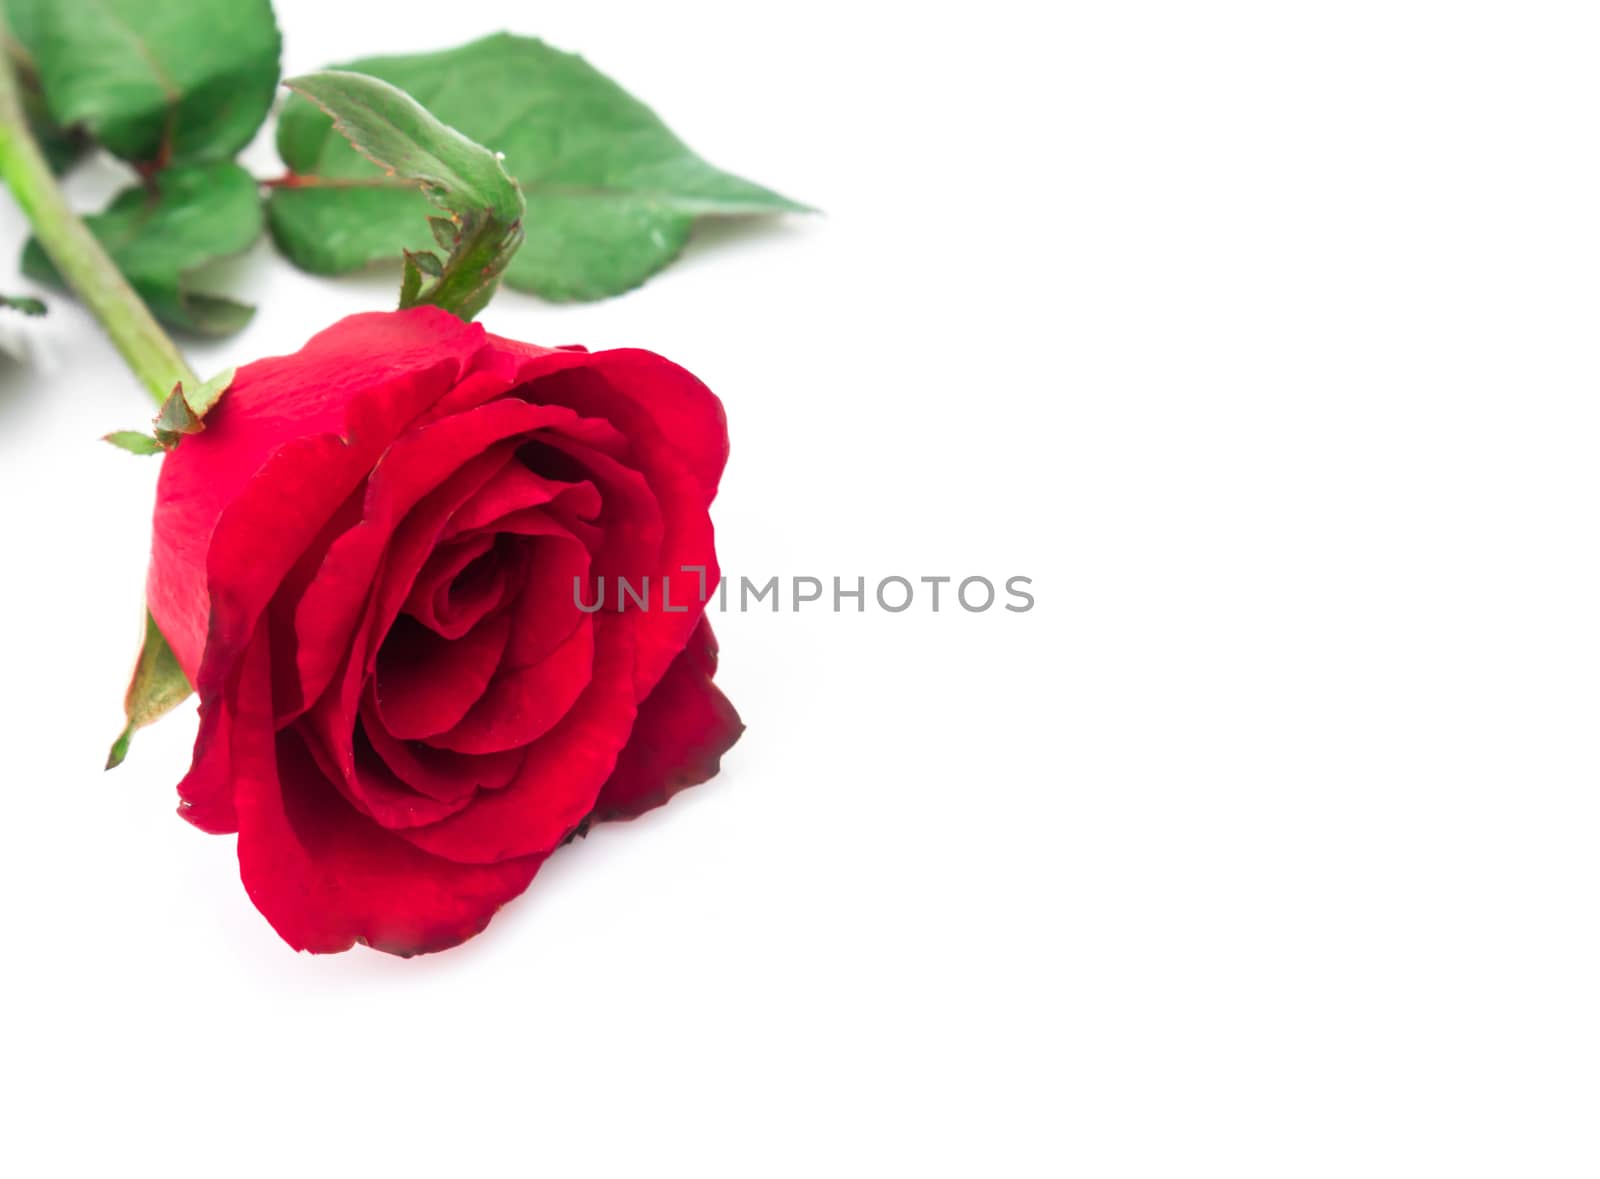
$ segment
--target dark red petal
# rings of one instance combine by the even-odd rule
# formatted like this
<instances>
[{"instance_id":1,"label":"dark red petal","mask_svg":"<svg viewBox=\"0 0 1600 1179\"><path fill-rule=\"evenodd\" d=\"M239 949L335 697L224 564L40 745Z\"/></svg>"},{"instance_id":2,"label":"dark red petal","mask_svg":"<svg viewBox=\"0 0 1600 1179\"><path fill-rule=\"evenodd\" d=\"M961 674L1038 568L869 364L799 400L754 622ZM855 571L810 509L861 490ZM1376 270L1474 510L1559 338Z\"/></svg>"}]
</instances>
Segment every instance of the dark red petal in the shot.
<instances>
[{"instance_id":1,"label":"dark red petal","mask_svg":"<svg viewBox=\"0 0 1600 1179\"><path fill-rule=\"evenodd\" d=\"M528 509L519 525L531 534L520 542L528 571L515 602L506 616L512 627L500 664L478 700L447 729L395 734L425 738L429 745L467 753L491 753L526 745L544 734L557 722L588 684L593 665L593 623L575 604L575 586L586 581L589 565L588 550L537 509Z\"/></svg>"},{"instance_id":2,"label":"dark red petal","mask_svg":"<svg viewBox=\"0 0 1600 1179\"><path fill-rule=\"evenodd\" d=\"M425 736L429 746L471 754L489 754L523 747L540 738L561 720L589 685L594 668L595 627L586 616L556 648L537 663L527 666L508 666L500 669L484 692L459 722L443 732Z\"/></svg>"},{"instance_id":3,"label":"dark red petal","mask_svg":"<svg viewBox=\"0 0 1600 1179\"><path fill-rule=\"evenodd\" d=\"M529 747L517 776L505 788L480 794L471 806L439 823L398 833L429 852L467 863L483 863L527 855L544 855L558 845L592 809L600 787L608 777L633 725L634 712L629 671L632 661L631 632L613 616L595 615L596 648L593 676L586 691L553 729Z\"/></svg>"},{"instance_id":4,"label":"dark red petal","mask_svg":"<svg viewBox=\"0 0 1600 1179\"><path fill-rule=\"evenodd\" d=\"M507 465L476 495L455 513L445 533L448 538L472 531L491 528L496 521L519 510L541 506L561 497L567 502L571 511L581 519L593 520L601 508L600 494L591 482L568 482L550 479L537 474L521 462Z\"/></svg>"},{"instance_id":5,"label":"dark red petal","mask_svg":"<svg viewBox=\"0 0 1600 1179\"><path fill-rule=\"evenodd\" d=\"M462 809L470 803L475 792L464 783L449 797L441 799L415 791L399 778L375 752L363 729L358 727L354 735L354 772L347 775L340 770L336 759L328 754L311 730L296 730L306 750L327 780L361 813L385 828L398 828L436 822Z\"/></svg>"},{"instance_id":6,"label":"dark red petal","mask_svg":"<svg viewBox=\"0 0 1600 1179\"><path fill-rule=\"evenodd\" d=\"M322 749L346 776L354 776L353 732L363 692L374 672L383 638L394 623L416 577L424 565L451 513L475 493L500 465L510 458L514 444L508 442L489 450L458 469L411 511L392 535L376 584L370 588L357 631L347 644L332 687L321 694L302 722L312 726ZM374 712L372 727L374 737L383 727Z\"/></svg>"},{"instance_id":7,"label":"dark red petal","mask_svg":"<svg viewBox=\"0 0 1600 1179\"><path fill-rule=\"evenodd\" d=\"M711 526L706 511L715 494L728 454L726 419L721 403L698 378L664 358L642 350L624 349L589 354L582 366L550 371L547 351L491 335L490 349L524 358L526 383L519 394L539 403L568 405L587 419L605 418L629 441L629 464L643 473L660 506L665 530L658 559L650 568L636 565L627 570L634 577L651 574L653 594L663 593L663 578L670 578L673 605L689 602L684 613L667 612L656 598L651 612L637 614L636 693L642 701L684 645L702 612L701 577L708 596L719 580ZM684 566L702 568L705 574L684 570Z\"/></svg>"},{"instance_id":8,"label":"dark red petal","mask_svg":"<svg viewBox=\"0 0 1600 1179\"><path fill-rule=\"evenodd\" d=\"M570 532L535 508L504 520L505 535L523 537L518 547L523 556L524 571L513 611L515 626L505 655L508 668L533 667L556 650L587 616L578 606L579 587L587 583L590 567L590 553Z\"/></svg>"},{"instance_id":9,"label":"dark red petal","mask_svg":"<svg viewBox=\"0 0 1600 1179\"><path fill-rule=\"evenodd\" d=\"M521 565L513 552L498 553L493 534L476 534L457 542L441 544L430 556L414 582L402 607L404 612L444 638L460 638L514 595L515 584L522 576ZM516 574L516 580L508 580L508 572Z\"/></svg>"},{"instance_id":10,"label":"dark red petal","mask_svg":"<svg viewBox=\"0 0 1600 1179\"><path fill-rule=\"evenodd\" d=\"M450 948L482 931L500 905L524 891L544 857L530 856L489 864L460 864L432 856L356 811L326 778L293 728L273 735L268 658L265 640L253 644L237 699L231 752L240 820L238 848L241 878L252 900L282 938L295 949L323 953L343 951L358 941L402 957Z\"/></svg>"},{"instance_id":11,"label":"dark red petal","mask_svg":"<svg viewBox=\"0 0 1600 1179\"><path fill-rule=\"evenodd\" d=\"M379 652L374 680L374 699L385 730L401 740L427 738L451 729L479 703L501 664L512 629L513 615L504 612L484 621L461 639L447 639L404 617L396 621Z\"/></svg>"},{"instance_id":12,"label":"dark red petal","mask_svg":"<svg viewBox=\"0 0 1600 1179\"><path fill-rule=\"evenodd\" d=\"M660 356L638 348L596 352L581 358L582 368L605 379L599 382L541 383L528 394L535 400L569 405L585 417L603 418L615 424L630 441L647 436L673 451L676 464L686 467L700 488L702 505L712 502L728 457L726 416L720 400L693 374ZM492 349L528 358L522 379L532 381L550 372L547 350L492 335L488 338Z\"/></svg>"},{"instance_id":13,"label":"dark red petal","mask_svg":"<svg viewBox=\"0 0 1600 1179\"><path fill-rule=\"evenodd\" d=\"M371 699L371 682L359 708L362 727L375 752L399 779L418 792L445 802L454 802L464 793L503 788L514 778L524 759L524 751L520 749L482 756L467 755L431 748L421 743L400 741L384 731Z\"/></svg>"},{"instance_id":14,"label":"dark red petal","mask_svg":"<svg viewBox=\"0 0 1600 1179\"><path fill-rule=\"evenodd\" d=\"M628 453L612 466L626 466L635 483L606 478L606 460L593 455L583 441L540 437L593 472L604 493L605 544L597 562L597 571L625 574L636 591L648 576L650 606L631 615L636 634L635 698L643 700L687 642L719 577L708 505L716 487L704 480L719 473L727 452L725 423L716 399L674 365L646 353L594 355L592 368L567 370L533 382L521 391L525 397L612 414L628 439ZM643 408L654 391L639 383L660 375L666 403L678 407L659 421ZM673 374L691 381L708 401L693 396L673 401L686 388ZM667 438L662 429L688 430L700 431L689 439ZM625 395L608 384L612 378L630 383ZM654 553L644 553L646 538ZM673 609L665 608L669 592Z\"/></svg>"},{"instance_id":15,"label":"dark red petal","mask_svg":"<svg viewBox=\"0 0 1600 1179\"><path fill-rule=\"evenodd\" d=\"M712 682L717 662L717 646L709 624L702 618L690 641L640 707L630 739L599 796L592 818L597 821L632 818L667 801L682 788L706 781L719 771L722 756L738 739L744 727L735 709Z\"/></svg>"},{"instance_id":16,"label":"dark red petal","mask_svg":"<svg viewBox=\"0 0 1600 1179\"><path fill-rule=\"evenodd\" d=\"M679 471L664 469L651 474L651 485L661 505L665 528L657 576L651 579L650 610L627 612L635 627L636 661L634 673L636 697L644 700L685 646L720 579L712 524L706 510L687 506L677 501L676 492L686 480Z\"/></svg>"},{"instance_id":17,"label":"dark red petal","mask_svg":"<svg viewBox=\"0 0 1600 1179\"><path fill-rule=\"evenodd\" d=\"M590 518L598 530L599 547L595 554L595 573L625 574L637 581L639 576L657 569L664 531L661 510L644 475L597 448L554 432L544 432L520 452L533 463L547 465L556 464L581 469L600 492L600 511ZM570 508L564 500L560 508Z\"/></svg>"},{"instance_id":18,"label":"dark red petal","mask_svg":"<svg viewBox=\"0 0 1600 1179\"><path fill-rule=\"evenodd\" d=\"M515 399L501 399L414 430L394 442L370 476L361 522L334 542L296 611L295 632L299 645L300 677L305 698L314 699L333 678L363 610L392 534L409 512L454 473L505 440L543 425L576 420L564 407L536 407Z\"/></svg>"},{"instance_id":19,"label":"dark red petal","mask_svg":"<svg viewBox=\"0 0 1600 1179\"><path fill-rule=\"evenodd\" d=\"M585 416L604 416L632 440L646 435L646 423L653 424L663 443L672 449L699 485L707 505L714 497L729 454L726 416L721 401L692 373L654 353L636 349L618 349L593 354L594 370L602 376L617 399L607 396L589 412L579 407L590 404L587 395L572 406ZM588 396L604 396L591 389Z\"/></svg>"},{"instance_id":20,"label":"dark red petal","mask_svg":"<svg viewBox=\"0 0 1600 1179\"><path fill-rule=\"evenodd\" d=\"M524 344L518 352L487 346L476 353L466 377L428 413L427 420L434 420L467 411L488 401L517 385L539 376L589 364L589 356Z\"/></svg>"}]
</instances>

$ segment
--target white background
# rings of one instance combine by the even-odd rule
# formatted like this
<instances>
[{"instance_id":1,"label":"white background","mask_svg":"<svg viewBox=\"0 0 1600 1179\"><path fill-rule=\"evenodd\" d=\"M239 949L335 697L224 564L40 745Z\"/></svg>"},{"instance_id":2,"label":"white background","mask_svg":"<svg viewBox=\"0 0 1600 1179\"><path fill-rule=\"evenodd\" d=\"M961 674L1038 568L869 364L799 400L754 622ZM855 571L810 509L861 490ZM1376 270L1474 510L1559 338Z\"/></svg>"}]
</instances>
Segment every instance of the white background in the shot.
<instances>
[{"instance_id":1,"label":"white background","mask_svg":"<svg viewBox=\"0 0 1600 1179\"><path fill-rule=\"evenodd\" d=\"M1593 6L1576 3L867 4L346 3L277 0L291 73L372 52L430 49L507 27L580 51L649 102L707 158L827 210L826 218L703 233L680 265L623 299L559 309L506 292L484 318L492 329L538 342L649 346L695 369L727 402L734 453L716 513L723 564L735 576L1031 575L1034 611L723 616L723 683L750 725L717 781L561 852L476 942L426 959L292 955L247 902L228 839L201 835L172 814L195 723L191 710L140 736L124 769L101 773L135 639L155 465L95 441L150 410L81 312L59 298L32 334L36 361L0 376L0 499L4 512L0 893L5 936L2 1169L9 1174L727 1176L1594 1176L1600 1168L1600 891L1597 325L1600 321L1600 90ZM290 349L343 313L390 305L394 273L331 282L296 274L263 246L237 272L260 317L241 337L191 351L203 371ZM73 179L74 196L93 207L118 183L108 167ZM5 207L0 240L21 246L22 222ZM249 161L264 176L276 167L266 136Z\"/></svg>"}]
</instances>

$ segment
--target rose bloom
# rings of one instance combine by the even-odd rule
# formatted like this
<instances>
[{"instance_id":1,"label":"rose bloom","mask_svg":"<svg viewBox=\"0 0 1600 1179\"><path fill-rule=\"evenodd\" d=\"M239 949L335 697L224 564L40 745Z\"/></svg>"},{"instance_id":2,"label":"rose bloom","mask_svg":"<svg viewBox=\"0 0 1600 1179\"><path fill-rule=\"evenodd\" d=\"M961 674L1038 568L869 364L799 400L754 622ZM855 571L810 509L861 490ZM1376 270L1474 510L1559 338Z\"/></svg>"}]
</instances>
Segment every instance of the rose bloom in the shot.
<instances>
[{"instance_id":1,"label":"rose bloom","mask_svg":"<svg viewBox=\"0 0 1600 1179\"><path fill-rule=\"evenodd\" d=\"M542 348L502 339L432 308L348 317L293 354L245 366L203 425L165 458L159 482L147 602L202 702L193 766L179 787L182 816L209 833L237 832L241 878L253 902L293 948L337 952L359 942L402 956L448 948L481 931L499 906L522 891L552 850L593 821L633 817L714 774L743 725L712 681L717 649L702 607L718 576L709 511L729 449L720 401L689 372L649 352ZM617 577L650 589L646 606L615 590Z\"/></svg>"}]
</instances>

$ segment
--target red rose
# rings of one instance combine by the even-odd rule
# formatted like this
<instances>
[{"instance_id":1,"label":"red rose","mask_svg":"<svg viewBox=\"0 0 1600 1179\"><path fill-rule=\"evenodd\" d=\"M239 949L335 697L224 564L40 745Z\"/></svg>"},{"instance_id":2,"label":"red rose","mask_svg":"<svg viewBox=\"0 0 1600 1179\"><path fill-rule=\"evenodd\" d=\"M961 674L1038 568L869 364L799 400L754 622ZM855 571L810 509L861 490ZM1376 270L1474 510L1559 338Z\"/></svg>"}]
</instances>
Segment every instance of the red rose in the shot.
<instances>
[{"instance_id":1,"label":"red rose","mask_svg":"<svg viewBox=\"0 0 1600 1179\"><path fill-rule=\"evenodd\" d=\"M702 605L718 576L709 511L728 451L721 403L688 372L649 352L546 349L501 339L434 309L351 316L314 338L301 352L244 367L204 425L164 460L156 509L148 605L201 698L201 726L179 813L207 832L237 832L241 877L255 905L294 948L338 952L358 941L401 955L445 949L482 930L498 906L523 891L548 854L586 821L632 817L713 774L743 726L712 681L717 651ZM646 608L616 591L617 578L649 588Z\"/></svg>"}]
</instances>

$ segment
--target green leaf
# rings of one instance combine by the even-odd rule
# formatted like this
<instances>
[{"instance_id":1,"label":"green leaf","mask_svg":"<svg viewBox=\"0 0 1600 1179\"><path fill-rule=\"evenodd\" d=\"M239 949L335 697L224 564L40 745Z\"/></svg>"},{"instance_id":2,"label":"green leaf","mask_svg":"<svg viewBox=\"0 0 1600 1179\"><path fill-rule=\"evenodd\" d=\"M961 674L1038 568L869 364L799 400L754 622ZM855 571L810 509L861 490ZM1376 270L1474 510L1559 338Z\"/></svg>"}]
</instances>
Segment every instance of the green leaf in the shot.
<instances>
[{"instance_id":1,"label":"green leaf","mask_svg":"<svg viewBox=\"0 0 1600 1179\"><path fill-rule=\"evenodd\" d=\"M287 86L314 102L332 118L332 127L388 177L417 187L432 203L451 215L449 219L429 218L435 239L444 240L441 224L450 228L447 262L430 252L405 250L400 307L435 304L469 321L487 304L522 240L523 198L496 155L436 119L405 92L380 79L356 73L327 71L287 81ZM424 291L420 277L425 274L437 280Z\"/></svg>"},{"instance_id":2,"label":"green leaf","mask_svg":"<svg viewBox=\"0 0 1600 1179\"><path fill-rule=\"evenodd\" d=\"M230 368L201 383L192 393L185 394L185 399L195 416L202 419L216 404L222 395L232 384L237 372L237 368Z\"/></svg>"},{"instance_id":3,"label":"green leaf","mask_svg":"<svg viewBox=\"0 0 1600 1179\"><path fill-rule=\"evenodd\" d=\"M46 304L38 298L29 296L13 296L0 294L0 307L10 309L31 317L44 316L47 312Z\"/></svg>"},{"instance_id":4,"label":"green leaf","mask_svg":"<svg viewBox=\"0 0 1600 1179\"><path fill-rule=\"evenodd\" d=\"M109 433L103 436L104 440L130 453L141 455L150 455L163 453L164 449L157 438L150 434L138 431L122 430Z\"/></svg>"},{"instance_id":5,"label":"green leaf","mask_svg":"<svg viewBox=\"0 0 1600 1179\"><path fill-rule=\"evenodd\" d=\"M4 0L11 28L33 63L53 122L63 127L81 127L97 142L127 161L147 165L229 158L251 140L268 113L276 89L280 40L269 0Z\"/></svg>"},{"instance_id":6,"label":"green leaf","mask_svg":"<svg viewBox=\"0 0 1600 1179\"><path fill-rule=\"evenodd\" d=\"M125 700L126 726L111 747L106 766L109 771L125 759L132 737L138 729L148 726L182 702L193 691L168 643L147 611L142 647Z\"/></svg>"},{"instance_id":7,"label":"green leaf","mask_svg":"<svg viewBox=\"0 0 1600 1179\"><path fill-rule=\"evenodd\" d=\"M260 235L263 220L256 182L244 169L233 163L181 166L157 173L147 185L135 186L119 194L105 211L84 220L158 318L174 327L210 337L229 334L244 326L254 313L254 307L194 287L209 264L246 250ZM35 238L25 247L21 269L32 278L60 283L59 275Z\"/></svg>"},{"instance_id":8,"label":"green leaf","mask_svg":"<svg viewBox=\"0 0 1600 1179\"><path fill-rule=\"evenodd\" d=\"M525 243L506 268L506 284L556 300L597 299L631 289L665 266L682 250L697 216L809 211L805 206L713 167L694 154L651 111L583 60L529 38L498 34L447 52L361 60L345 68L386 80L406 90L445 124L499 152L526 197ZM293 97L283 108L277 144L291 175L270 197L268 218L277 243L298 266L319 273L343 273L406 250L426 250L440 227L424 225L427 206L422 197L364 159L334 133L329 118L306 101Z\"/></svg>"},{"instance_id":9,"label":"green leaf","mask_svg":"<svg viewBox=\"0 0 1600 1179\"><path fill-rule=\"evenodd\" d=\"M78 130L67 130L57 125L50 117L40 86L36 67L21 45L14 40L7 40L4 47L18 85L22 105L29 128L52 170L59 174L75 162L87 146L86 137Z\"/></svg>"},{"instance_id":10,"label":"green leaf","mask_svg":"<svg viewBox=\"0 0 1600 1179\"><path fill-rule=\"evenodd\" d=\"M83 153L87 146L84 140L75 133L64 131L46 120L36 119L29 116L29 127L52 172L59 175L67 171Z\"/></svg>"},{"instance_id":11,"label":"green leaf","mask_svg":"<svg viewBox=\"0 0 1600 1179\"><path fill-rule=\"evenodd\" d=\"M236 374L236 369L230 369L200 384L191 392L186 392L181 381L177 383L162 405L154 423L154 439L161 449L170 450L176 447L184 436L201 432L204 428L204 418L231 384Z\"/></svg>"},{"instance_id":12,"label":"green leaf","mask_svg":"<svg viewBox=\"0 0 1600 1179\"><path fill-rule=\"evenodd\" d=\"M51 170L58 175L68 170L83 153L87 146L83 138L75 132L65 131L49 121L47 116L36 116L30 112L28 116L29 127Z\"/></svg>"},{"instance_id":13,"label":"green leaf","mask_svg":"<svg viewBox=\"0 0 1600 1179\"><path fill-rule=\"evenodd\" d=\"M286 86L313 102L331 117L334 129L344 136L355 150L390 175L416 183L433 202L452 214L471 215L484 210L508 222L520 217L522 205L512 182L496 155L435 118L411 96L393 84L376 84L369 75L333 70L287 80Z\"/></svg>"},{"instance_id":14,"label":"green leaf","mask_svg":"<svg viewBox=\"0 0 1600 1179\"><path fill-rule=\"evenodd\" d=\"M403 309L417 305L423 282L423 276L420 268L416 262L417 255L410 251L404 251L403 259L402 281L399 305Z\"/></svg>"},{"instance_id":15,"label":"green leaf","mask_svg":"<svg viewBox=\"0 0 1600 1179\"><path fill-rule=\"evenodd\" d=\"M154 423L154 437L163 450L170 450L176 447L183 436L201 432L204 427L200 417L195 414L184 395L182 383L178 382L162 404Z\"/></svg>"},{"instance_id":16,"label":"green leaf","mask_svg":"<svg viewBox=\"0 0 1600 1179\"><path fill-rule=\"evenodd\" d=\"M41 300L27 296L9 296L0 294L0 314L4 314L8 325L0 334L0 356L7 360L25 363L32 358L31 333L28 328L11 320L11 312L30 318L46 315L46 306Z\"/></svg>"}]
</instances>

